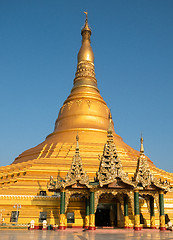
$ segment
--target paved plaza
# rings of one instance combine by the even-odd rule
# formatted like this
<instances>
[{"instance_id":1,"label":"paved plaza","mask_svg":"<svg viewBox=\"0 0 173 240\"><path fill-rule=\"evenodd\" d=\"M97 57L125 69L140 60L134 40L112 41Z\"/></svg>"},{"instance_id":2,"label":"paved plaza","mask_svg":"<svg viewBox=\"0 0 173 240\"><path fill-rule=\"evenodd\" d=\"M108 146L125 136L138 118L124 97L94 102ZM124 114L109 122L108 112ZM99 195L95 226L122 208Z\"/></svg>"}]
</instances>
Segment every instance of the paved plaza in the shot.
<instances>
[{"instance_id":1,"label":"paved plaza","mask_svg":"<svg viewBox=\"0 0 173 240\"><path fill-rule=\"evenodd\" d=\"M115 239L122 240L144 240L148 239L157 240L167 240L165 239L173 240L173 232L168 231L162 232L155 230L157 231L149 231L151 230L145 231L135 232L132 230L123 231L119 230L105 230L87 231L83 231L79 229L74 229L76 230L58 231L46 231L36 230L32 231L22 230L1 230L0 233L0 240L111 240Z\"/></svg>"}]
</instances>

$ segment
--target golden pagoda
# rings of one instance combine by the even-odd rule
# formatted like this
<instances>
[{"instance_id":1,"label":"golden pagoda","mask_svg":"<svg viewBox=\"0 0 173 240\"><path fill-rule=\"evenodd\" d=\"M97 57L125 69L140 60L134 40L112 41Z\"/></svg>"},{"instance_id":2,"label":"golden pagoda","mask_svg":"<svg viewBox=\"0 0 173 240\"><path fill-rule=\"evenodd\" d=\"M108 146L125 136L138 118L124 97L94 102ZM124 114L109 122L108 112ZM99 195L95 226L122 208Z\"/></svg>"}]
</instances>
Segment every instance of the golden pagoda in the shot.
<instances>
[{"instance_id":1,"label":"golden pagoda","mask_svg":"<svg viewBox=\"0 0 173 240\"><path fill-rule=\"evenodd\" d=\"M126 144L120 136L115 133L113 121L108 107L100 94L95 76L94 61L94 54L90 44L91 30L88 24L87 12L86 17L85 24L81 31L82 39L82 44L78 54L77 70L75 75L73 87L70 94L65 101L59 112L55 125L54 132L47 136L44 142L24 152L17 157L11 165L0 168L0 205L3 210L1 214L1 223L6 224L12 223L19 224L26 224L34 220L35 228L41 228L45 219L48 225L57 226L61 229L68 227L85 227L92 230L99 226L105 226L133 228L139 230L143 227L147 227L165 229L165 215L169 220L173 221L173 193L172 189L173 181L173 174L157 168L149 158L144 154L143 139L141 136L141 148L138 152Z\"/></svg>"}]
</instances>

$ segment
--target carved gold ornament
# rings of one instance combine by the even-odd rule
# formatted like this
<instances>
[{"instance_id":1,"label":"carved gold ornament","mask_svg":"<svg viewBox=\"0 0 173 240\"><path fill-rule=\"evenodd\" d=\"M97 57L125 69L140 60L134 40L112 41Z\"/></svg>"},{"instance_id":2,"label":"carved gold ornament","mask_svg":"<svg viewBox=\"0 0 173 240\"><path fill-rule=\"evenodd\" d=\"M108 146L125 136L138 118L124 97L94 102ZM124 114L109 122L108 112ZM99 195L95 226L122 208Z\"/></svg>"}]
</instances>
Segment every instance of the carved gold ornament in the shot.
<instances>
[{"instance_id":1,"label":"carved gold ornament","mask_svg":"<svg viewBox=\"0 0 173 240\"><path fill-rule=\"evenodd\" d=\"M89 198L89 191L86 189L75 189L73 190L69 189L71 190L66 190L65 205L65 211L66 213L69 202L71 196L76 194L79 195L86 197L84 198Z\"/></svg>"},{"instance_id":2,"label":"carved gold ornament","mask_svg":"<svg viewBox=\"0 0 173 240\"><path fill-rule=\"evenodd\" d=\"M85 171L84 170L82 164L82 160L79 153L79 144L78 142L79 138L77 134L76 139L76 149L74 157L73 156L71 167L65 179L65 182L63 182L63 187L71 186L72 185L78 182L82 185L84 185L88 186L89 184L89 178Z\"/></svg>"},{"instance_id":3,"label":"carved gold ornament","mask_svg":"<svg viewBox=\"0 0 173 240\"><path fill-rule=\"evenodd\" d=\"M169 183L166 181L161 181L161 179L157 179L157 178L153 176L151 172L148 164L147 159L144 153L143 141L143 137L141 137L141 141L140 156L138 160L136 172L134 175L134 176L133 180L136 186L137 187L141 187L145 188L150 186L153 185L159 188L164 190L165 191L170 191L170 183Z\"/></svg>"},{"instance_id":4,"label":"carved gold ornament","mask_svg":"<svg viewBox=\"0 0 173 240\"><path fill-rule=\"evenodd\" d=\"M101 157L100 163L99 170L97 173L97 178L101 187L104 185L110 184L111 183L115 181L117 177L118 178L122 180L121 181L132 186L134 186L133 185L132 181L130 181L126 173L124 172L121 161L118 156L116 149L116 147L113 141L112 126L112 118L110 113L109 118L110 122L109 123L109 128L107 132L107 142L104 147L103 155Z\"/></svg>"},{"instance_id":5,"label":"carved gold ornament","mask_svg":"<svg viewBox=\"0 0 173 240\"><path fill-rule=\"evenodd\" d=\"M122 212L124 213L124 196L127 195L129 199L130 204L133 211L134 211L134 196L133 192L125 189L109 189L101 188L103 189L96 190L95 193L95 212L96 212L100 197L102 196L100 195L105 195L103 196L108 198L108 199L112 198L116 197L120 203ZM112 194L112 197L111 196Z\"/></svg>"}]
</instances>

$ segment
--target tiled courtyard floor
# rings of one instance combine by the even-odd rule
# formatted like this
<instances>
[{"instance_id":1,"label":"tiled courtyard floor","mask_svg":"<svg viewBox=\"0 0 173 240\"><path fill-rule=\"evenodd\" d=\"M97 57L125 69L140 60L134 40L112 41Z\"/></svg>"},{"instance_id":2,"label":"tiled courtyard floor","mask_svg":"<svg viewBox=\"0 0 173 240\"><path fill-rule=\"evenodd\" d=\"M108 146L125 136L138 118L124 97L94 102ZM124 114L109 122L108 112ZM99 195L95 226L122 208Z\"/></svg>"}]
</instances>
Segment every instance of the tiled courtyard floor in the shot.
<instances>
[{"instance_id":1,"label":"tiled courtyard floor","mask_svg":"<svg viewBox=\"0 0 173 240\"><path fill-rule=\"evenodd\" d=\"M83 229L67 229L69 230L61 231L48 231L36 230L32 231L24 230L1 230L0 233L0 240L116 240L114 239L121 240L145 240L149 239L156 240L173 240L173 232L168 231L162 232L158 230L143 230L138 232L132 231L134 230L108 229L98 229L95 231L83 231Z\"/></svg>"}]
</instances>

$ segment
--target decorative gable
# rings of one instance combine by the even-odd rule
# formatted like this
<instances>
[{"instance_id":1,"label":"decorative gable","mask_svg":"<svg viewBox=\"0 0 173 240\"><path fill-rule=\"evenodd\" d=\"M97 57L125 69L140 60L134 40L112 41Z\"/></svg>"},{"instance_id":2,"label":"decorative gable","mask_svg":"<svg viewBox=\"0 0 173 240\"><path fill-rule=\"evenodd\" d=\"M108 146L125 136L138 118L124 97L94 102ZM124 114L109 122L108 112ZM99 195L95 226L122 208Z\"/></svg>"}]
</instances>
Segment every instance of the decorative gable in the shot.
<instances>
[{"instance_id":1,"label":"decorative gable","mask_svg":"<svg viewBox=\"0 0 173 240\"><path fill-rule=\"evenodd\" d=\"M100 163L99 170L97 173L97 178L101 187L104 185L110 184L111 183L115 181L117 177L118 178L120 179L125 183L132 185L134 184L129 180L127 175L124 171L120 160L117 153L116 148L116 147L113 141L112 126L112 118L110 113L109 117L110 121L109 123L109 127L107 137L107 142L104 147L103 155L101 157Z\"/></svg>"},{"instance_id":2,"label":"decorative gable","mask_svg":"<svg viewBox=\"0 0 173 240\"><path fill-rule=\"evenodd\" d=\"M144 153L143 141L143 137L141 135L141 140L140 156L138 160L136 172L134 175L133 181L134 181L136 186L139 187L147 188L149 187L151 188L156 187L166 191L169 191L170 189L170 184L166 181L161 181L161 179L158 179L152 175L148 164L147 159Z\"/></svg>"},{"instance_id":3,"label":"decorative gable","mask_svg":"<svg viewBox=\"0 0 173 240\"><path fill-rule=\"evenodd\" d=\"M71 167L68 173L67 174L66 179L65 177L64 187L73 185L78 182L82 185L84 185L88 186L89 182L89 178L85 171L84 170L82 164L82 160L79 153L79 146L78 142L79 138L77 134L76 138L76 142L77 140L75 155L73 157Z\"/></svg>"}]
</instances>

